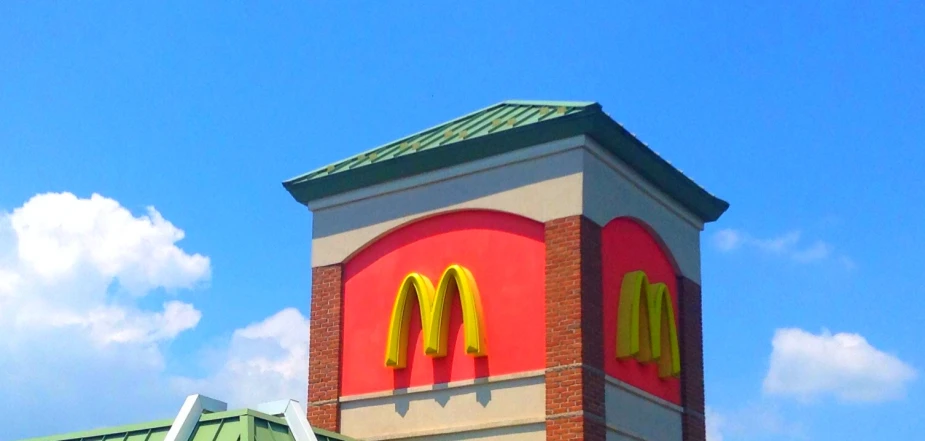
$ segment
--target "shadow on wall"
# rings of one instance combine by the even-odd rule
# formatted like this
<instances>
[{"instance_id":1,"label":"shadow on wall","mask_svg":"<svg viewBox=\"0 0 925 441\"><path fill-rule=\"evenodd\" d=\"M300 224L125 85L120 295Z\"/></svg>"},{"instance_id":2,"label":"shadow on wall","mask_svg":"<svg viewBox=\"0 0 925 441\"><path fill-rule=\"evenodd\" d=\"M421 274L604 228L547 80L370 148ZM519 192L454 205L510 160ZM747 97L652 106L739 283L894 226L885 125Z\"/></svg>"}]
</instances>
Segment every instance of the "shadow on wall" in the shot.
<instances>
[{"instance_id":1,"label":"shadow on wall","mask_svg":"<svg viewBox=\"0 0 925 441\"><path fill-rule=\"evenodd\" d=\"M441 407L445 407L449 403L450 399L455 397L458 400L464 400L475 399L483 408L488 406L492 399L492 390L488 387L476 387L474 395L465 389L489 383L486 378L475 379L475 385L462 388L451 388L446 383L434 385L433 390L427 398L418 399L417 401L432 400L438 403ZM413 395L407 393L407 389L403 390L396 390L395 393L404 395L397 396L394 404L396 413L403 417L405 417L409 410Z\"/></svg>"}]
</instances>

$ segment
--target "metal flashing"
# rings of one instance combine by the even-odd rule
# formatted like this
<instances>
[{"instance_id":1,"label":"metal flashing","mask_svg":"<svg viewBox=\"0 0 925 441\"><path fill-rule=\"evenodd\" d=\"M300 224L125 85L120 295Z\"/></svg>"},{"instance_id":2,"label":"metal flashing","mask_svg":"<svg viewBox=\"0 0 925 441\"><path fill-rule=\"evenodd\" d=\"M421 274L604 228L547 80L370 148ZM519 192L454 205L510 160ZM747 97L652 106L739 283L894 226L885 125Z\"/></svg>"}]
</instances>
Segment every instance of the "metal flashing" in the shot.
<instances>
[{"instance_id":1,"label":"metal flashing","mask_svg":"<svg viewBox=\"0 0 925 441\"><path fill-rule=\"evenodd\" d=\"M296 441L318 441L316 436L306 417L307 413L296 400L290 400L284 412L284 416L290 431Z\"/></svg>"},{"instance_id":2,"label":"metal flashing","mask_svg":"<svg viewBox=\"0 0 925 441\"><path fill-rule=\"evenodd\" d=\"M313 429L308 421L306 417L307 413L303 409L298 401L290 399L263 403L255 407L260 412L277 417L282 417L286 423L295 441L318 441Z\"/></svg>"},{"instance_id":3,"label":"metal flashing","mask_svg":"<svg viewBox=\"0 0 925 441\"><path fill-rule=\"evenodd\" d=\"M174 420L164 440L165 441L189 441L193 432L200 420L200 417L206 412L221 412L227 410L227 404L217 400L197 394L187 397L177 416Z\"/></svg>"},{"instance_id":4,"label":"metal flashing","mask_svg":"<svg viewBox=\"0 0 925 441\"><path fill-rule=\"evenodd\" d=\"M291 399L289 400L281 400L270 402L262 403L256 406L254 410L273 416L282 416L288 406Z\"/></svg>"}]
</instances>

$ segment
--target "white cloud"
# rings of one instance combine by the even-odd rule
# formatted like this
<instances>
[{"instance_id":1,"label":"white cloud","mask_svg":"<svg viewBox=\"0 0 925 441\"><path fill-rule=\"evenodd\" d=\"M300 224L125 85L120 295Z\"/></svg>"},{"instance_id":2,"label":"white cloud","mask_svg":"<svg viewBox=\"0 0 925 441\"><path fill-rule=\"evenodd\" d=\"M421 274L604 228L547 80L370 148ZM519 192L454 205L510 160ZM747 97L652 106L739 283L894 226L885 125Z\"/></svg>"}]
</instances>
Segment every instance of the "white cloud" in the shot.
<instances>
[{"instance_id":1,"label":"white cloud","mask_svg":"<svg viewBox=\"0 0 925 441\"><path fill-rule=\"evenodd\" d=\"M167 221L152 207L148 207L146 215L136 217L116 201L96 194L87 199L81 199L70 193L51 193L35 196L7 217L18 241L17 253L23 269L47 283L66 278L87 267L105 278L118 280L122 286L136 293L141 293L154 288L188 288L209 277L210 259L198 254L188 255L174 244L184 238L184 232Z\"/></svg>"},{"instance_id":2,"label":"white cloud","mask_svg":"<svg viewBox=\"0 0 925 441\"><path fill-rule=\"evenodd\" d=\"M176 245L185 235L152 207L144 215L136 216L116 201L96 194L84 199L69 193L38 194L11 212L0 212L0 373L0 408L15 408L25 422L43 417L49 407L69 409L67 418L56 418L38 433L23 433L23 436L92 428L82 426L90 422L113 424L132 422L108 418L138 418L169 417L175 410L177 397L163 387L162 373L166 363L163 345L198 325L201 314L192 304L173 298L158 299L163 290L194 288L210 279L210 260L203 255L186 253ZM27 426L6 427L16 439L17 430L27 430ZM132 404L145 401L145 410Z\"/></svg>"},{"instance_id":3,"label":"white cloud","mask_svg":"<svg viewBox=\"0 0 925 441\"><path fill-rule=\"evenodd\" d=\"M707 406L705 415L706 431L706 441L723 441L724 437L723 436L722 429L725 423L724 417L711 408Z\"/></svg>"},{"instance_id":4,"label":"white cloud","mask_svg":"<svg viewBox=\"0 0 925 441\"><path fill-rule=\"evenodd\" d=\"M101 345L120 343L134 343L145 344L174 339L181 332L196 327L202 314L190 304L177 301L170 301L163 304L163 312L143 311L133 308L109 305L97 306L85 312L78 312L40 308L22 309L14 321L19 329L44 327L55 328L67 328L68 332L83 332L89 335L94 343Z\"/></svg>"},{"instance_id":5,"label":"white cloud","mask_svg":"<svg viewBox=\"0 0 925 441\"><path fill-rule=\"evenodd\" d=\"M817 335L798 329L778 329L773 339L770 367L762 386L767 394L793 397L801 401L809 401L826 396L832 396L841 401L850 402L876 402L899 399L905 396L907 384L917 377L916 370L893 355L881 351L869 344L865 338L857 334L839 333L833 335L827 331Z\"/></svg>"},{"instance_id":6,"label":"white cloud","mask_svg":"<svg viewBox=\"0 0 925 441\"><path fill-rule=\"evenodd\" d=\"M216 363L207 366L202 379L192 380L167 371L169 366L180 374L191 351L174 359L167 346L179 336L197 326L203 314L192 305L179 299L176 291L204 286L211 276L209 257L189 253L176 246L185 234L152 208L137 217L114 200L97 195L82 199L70 193L37 195L11 212L0 212L0 373L0 408L17 409L18 418L4 427L4 435L16 439L173 417L188 393L207 393L236 407L289 397L303 401L307 383L308 339L307 319L295 309L285 309L264 320L234 331ZM46 418L49 409L68 410L52 420Z\"/></svg>"},{"instance_id":7,"label":"white cloud","mask_svg":"<svg viewBox=\"0 0 925 441\"><path fill-rule=\"evenodd\" d=\"M799 263L810 263L824 260L832 256L833 247L829 244L818 240L807 246L801 246L802 233L798 231L793 231L769 238L759 238L742 231L733 229L723 229L713 235L714 246L722 252L731 252L746 247L756 249L766 253L785 256ZM854 263L846 256L841 256L840 261L846 268L853 269Z\"/></svg>"},{"instance_id":8,"label":"white cloud","mask_svg":"<svg viewBox=\"0 0 925 441\"><path fill-rule=\"evenodd\" d=\"M0 214L0 327L16 337L33 331L50 328L89 336L97 344L126 343L148 344L173 338L181 332L196 326L201 315L192 305L175 300L164 302L162 312L139 308L134 298L143 296L157 288L190 288L210 277L210 259L198 254L188 255L174 244L184 237L184 232L166 221L153 207L149 207L146 215L136 217L114 200L94 194L86 200L69 193L49 193L35 196L11 213ZM111 289L115 284L133 296L120 296Z\"/></svg>"},{"instance_id":9,"label":"white cloud","mask_svg":"<svg viewBox=\"0 0 925 441\"><path fill-rule=\"evenodd\" d=\"M262 321L234 331L230 344L222 357L222 367L209 377L202 379L177 378L174 386L187 393L200 392L225 400L235 407L253 406L265 402L291 398L304 402L307 389L309 330L308 320L295 308L287 308Z\"/></svg>"}]
</instances>

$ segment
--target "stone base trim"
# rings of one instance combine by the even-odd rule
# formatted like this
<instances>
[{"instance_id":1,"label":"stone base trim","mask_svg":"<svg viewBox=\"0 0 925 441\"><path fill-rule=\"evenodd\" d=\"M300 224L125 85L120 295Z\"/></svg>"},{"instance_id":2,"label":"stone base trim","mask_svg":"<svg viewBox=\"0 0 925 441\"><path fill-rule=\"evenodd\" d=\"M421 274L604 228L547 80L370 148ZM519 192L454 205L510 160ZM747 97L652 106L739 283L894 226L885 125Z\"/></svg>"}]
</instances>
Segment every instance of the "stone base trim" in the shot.
<instances>
[{"instance_id":1,"label":"stone base trim","mask_svg":"<svg viewBox=\"0 0 925 441\"><path fill-rule=\"evenodd\" d=\"M581 417L593 422L601 424L605 424L605 420L600 416L589 412L583 411L575 411L573 412L568 412L550 415L545 416L547 420L551 420L567 418Z\"/></svg>"},{"instance_id":2,"label":"stone base trim","mask_svg":"<svg viewBox=\"0 0 925 441\"><path fill-rule=\"evenodd\" d=\"M526 432L520 426L526 421L541 421L545 416L545 375L534 375L528 377L466 385L453 388L436 388L411 394L390 395L338 403L341 407L341 433L359 439L367 440L373 438L393 439L426 436L430 439L448 440L453 439L483 438L503 434ZM528 439L537 440L532 434ZM469 432L479 431L476 435ZM492 433L483 432L490 429Z\"/></svg>"},{"instance_id":3,"label":"stone base trim","mask_svg":"<svg viewBox=\"0 0 925 441\"><path fill-rule=\"evenodd\" d=\"M547 419L546 424L546 434L548 440L580 440L605 441L607 429L605 423L597 418L592 418L590 414L585 413L584 415Z\"/></svg>"},{"instance_id":4,"label":"stone base trim","mask_svg":"<svg viewBox=\"0 0 925 441\"><path fill-rule=\"evenodd\" d=\"M606 429L612 432L617 433L625 437L640 441L650 441L650 440L632 432L615 426L610 424L606 424Z\"/></svg>"},{"instance_id":5,"label":"stone base trim","mask_svg":"<svg viewBox=\"0 0 925 441\"><path fill-rule=\"evenodd\" d=\"M705 419L694 415L682 415L683 427L683 441L706 441L706 434Z\"/></svg>"},{"instance_id":6,"label":"stone base trim","mask_svg":"<svg viewBox=\"0 0 925 441\"><path fill-rule=\"evenodd\" d=\"M363 441L379 441L397 439L417 438L427 436L433 436L449 434L456 434L490 430L493 429L526 426L535 424L539 425L545 423L545 418L541 417L529 418L499 422L495 422L445 428L407 432L398 432L372 437L365 437ZM537 431L542 429L538 426Z\"/></svg>"},{"instance_id":7,"label":"stone base trim","mask_svg":"<svg viewBox=\"0 0 925 441\"><path fill-rule=\"evenodd\" d=\"M679 413L690 413L690 411L685 409L678 405L670 402L638 388L613 377L605 375L605 381L610 384L628 392L666 408L670 409Z\"/></svg>"},{"instance_id":8,"label":"stone base trim","mask_svg":"<svg viewBox=\"0 0 925 441\"><path fill-rule=\"evenodd\" d=\"M493 383L542 376L549 372L578 368L583 368L590 372L604 376L606 382L647 400L672 410L704 418L704 415L691 409L685 409L678 405L670 402L606 374L601 370L589 365L581 363L576 363L549 368L504 375L492 376L431 385L413 387L409 388L340 397L340 400L327 400L310 403L312 405L320 405L335 402L350 402L392 396L412 394L431 391L457 388L480 384Z\"/></svg>"},{"instance_id":9,"label":"stone base trim","mask_svg":"<svg viewBox=\"0 0 925 441\"><path fill-rule=\"evenodd\" d=\"M340 400L335 399L329 399L331 400L326 400L314 401L307 404L310 406L319 406L329 404L336 403Z\"/></svg>"},{"instance_id":10,"label":"stone base trim","mask_svg":"<svg viewBox=\"0 0 925 441\"><path fill-rule=\"evenodd\" d=\"M680 413L687 413L700 416L702 419L704 415L689 409L685 409L678 405L670 402L606 374L602 370L590 365L582 363L573 363L575 364L564 365L548 368L544 371L551 372L575 368L582 368L594 374L602 375L607 383L611 384L662 406L676 411Z\"/></svg>"},{"instance_id":11,"label":"stone base trim","mask_svg":"<svg viewBox=\"0 0 925 441\"><path fill-rule=\"evenodd\" d=\"M310 424L315 427L322 428L326 430L331 430L330 428L339 429L340 404L335 402L334 403L320 404L312 404L307 407L307 418Z\"/></svg>"}]
</instances>

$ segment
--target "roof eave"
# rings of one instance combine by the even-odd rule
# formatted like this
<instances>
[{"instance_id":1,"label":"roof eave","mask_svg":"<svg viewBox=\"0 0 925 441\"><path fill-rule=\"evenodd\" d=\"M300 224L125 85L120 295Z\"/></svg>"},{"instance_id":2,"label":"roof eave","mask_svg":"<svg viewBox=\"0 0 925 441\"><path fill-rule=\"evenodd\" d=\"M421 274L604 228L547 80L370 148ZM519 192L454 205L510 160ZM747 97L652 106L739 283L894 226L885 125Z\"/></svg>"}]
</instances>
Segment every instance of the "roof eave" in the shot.
<instances>
[{"instance_id":1,"label":"roof eave","mask_svg":"<svg viewBox=\"0 0 925 441\"><path fill-rule=\"evenodd\" d=\"M347 171L309 180L291 180L282 184L296 201L304 205L322 198L396 179L428 172L520 149L529 146L577 135L589 129L590 120L586 118L589 112L581 112L544 122L519 127L489 135L468 139L451 144L380 162L366 165L355 170ZM599 107L591 107L591 112L599 111Z\"/></svg>"},{"instance_id":2,"label":"roof eave","mask_svg":"<svg viewBox=\"0 0 925 441\"><path fill-rule=\"evenodd\" d=\"M595 120L592 131L588 134L612 154L635 170L644 178L685 207L705 223L716 221L730 207L727 202L711 194L656 153L618 123L601 111L600 113L592 116Z\"/></svg>"},{"instance_id":3,"label":"roof eave","mask_svg":"<svg viewBox=\"0 0 925 441\"><path fill-rule=\"evenodd\" d=\"M589 135L610 153L627 164L706 223L715 221L728 209L729 204L709 193L654 152L610 117L597 104L586 111L548 121L467 140L441 147L368 165L353 171L344 172L309 180L292 179L282 184L296 201L304 205L322 198L404 177L428 172L542 143L579 135Z\"/></svg>"}]
</instances>

